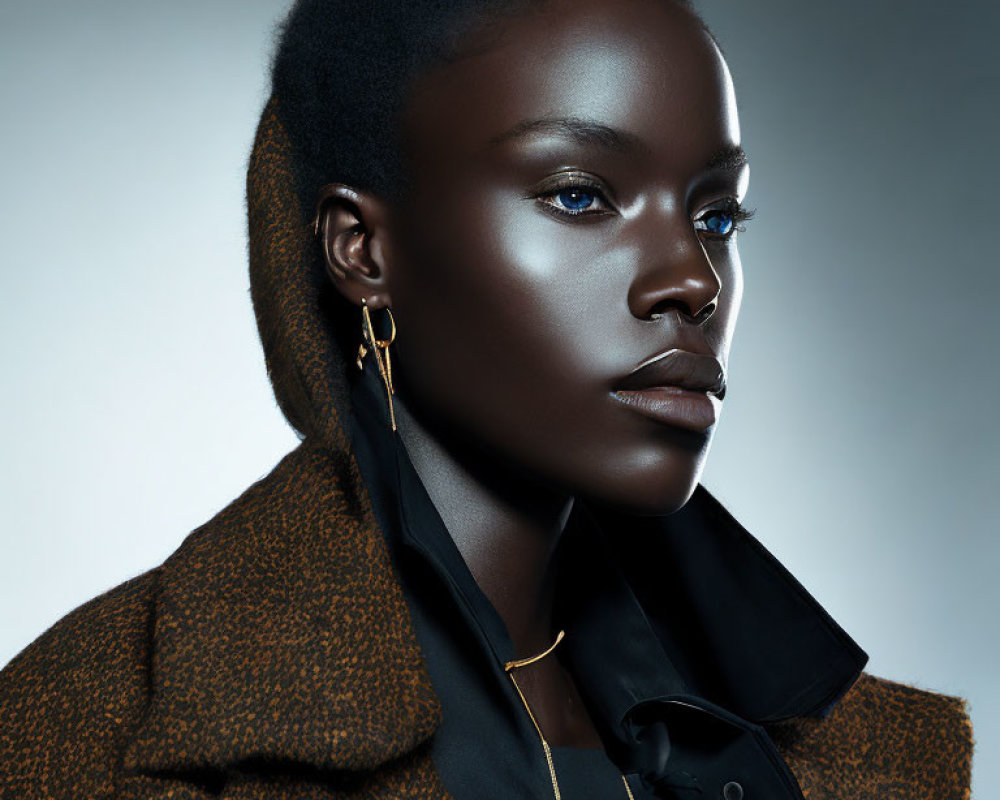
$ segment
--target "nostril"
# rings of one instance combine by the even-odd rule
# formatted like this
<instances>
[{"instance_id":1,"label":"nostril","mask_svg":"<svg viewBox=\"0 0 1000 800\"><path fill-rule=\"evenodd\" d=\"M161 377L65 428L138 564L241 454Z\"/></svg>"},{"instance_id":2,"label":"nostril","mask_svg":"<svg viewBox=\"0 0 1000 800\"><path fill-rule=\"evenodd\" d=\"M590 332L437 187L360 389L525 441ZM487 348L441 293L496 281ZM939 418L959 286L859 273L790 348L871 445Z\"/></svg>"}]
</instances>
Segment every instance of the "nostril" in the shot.
<instances>
[{"instance_id":1,"label":"nostril","mask_svg":"<svg viewBox=\"0 0 1000 800\"><path fill-rule=\"evenodd\" d=\"M698 325L708 320L714 313L717 307L717 303L713 300L704 307L695 315L692 318Z\"/></svg>"},{"instance_id":2,"label":"nostril","mask_svg":"<svg viewBox=\"0 0 1000 800\"><path fill-rule=\"evenodd\" d=\"M681 316L692 323L700 324L708 320L716 310L717 304L714 300L705 306L696 314L692 314L688 305L675 299L668 298L656 303L650 310L647 319L656 321L674 309Z\"/></svg>"},{"instance_id":3,"label":"nostril","mask_svg":"<svg viewBox=\"0 0 1000 800\"><path fill-rule=\"evenodd\" d=\"M678 310L683 314L684 312L677 301L672 299L665 299L656 303L650 310L647 318L650 320L655 320L659 319L671 310Z\"/></svg>"}]
</instances>

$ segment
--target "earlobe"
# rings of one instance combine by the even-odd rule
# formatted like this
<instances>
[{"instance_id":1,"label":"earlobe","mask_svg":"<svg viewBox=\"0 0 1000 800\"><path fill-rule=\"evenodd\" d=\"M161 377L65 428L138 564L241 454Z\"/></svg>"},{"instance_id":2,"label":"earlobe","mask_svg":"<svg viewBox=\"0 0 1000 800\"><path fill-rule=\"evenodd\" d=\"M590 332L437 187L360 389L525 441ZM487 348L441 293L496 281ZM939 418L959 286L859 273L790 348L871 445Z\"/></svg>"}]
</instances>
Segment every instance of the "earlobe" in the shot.
<instances>
[{"instance_id":1,"label":"earlobe","mask_svg":"<svg viewBox=\"0 0 1000 800\"><path fill-rule=\"evenodd\" d=\"M355 305L360 305L363 297L370 307L376 308L389 305L386 267L382 240L387 234L384 204L372 195L343 184L326 184L319 192L314 230L321 246L327 274L337 290Z\"/></svg>"}]
</instances>

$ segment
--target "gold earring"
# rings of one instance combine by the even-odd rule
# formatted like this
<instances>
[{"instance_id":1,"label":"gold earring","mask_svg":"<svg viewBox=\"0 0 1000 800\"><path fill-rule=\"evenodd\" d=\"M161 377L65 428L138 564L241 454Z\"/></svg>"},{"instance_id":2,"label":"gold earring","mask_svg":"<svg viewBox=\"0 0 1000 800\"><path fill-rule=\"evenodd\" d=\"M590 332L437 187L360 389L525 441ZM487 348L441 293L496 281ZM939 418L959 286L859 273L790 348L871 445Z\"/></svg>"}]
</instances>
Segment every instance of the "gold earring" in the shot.
<instances>
[{"instance_id":1,"label":"gold earring","mask_svg":"<svg viewBox=\"0 0 1000 800\"><path fill-rule=\"evenodd\" d=\"M391 363L389 348L396 338L396 328L393 316L390 309L386 306L385 310L389 317L391 327L390 338L386 340L378 339L375 335L366 299L362 297L362 341L359 346L356 362L359 369L364 370L364 358L368 351L367 343L372 349L382 379L386 387L392 430L396 432L396 427L392 397L394 393L392 382Z\"/></svg>"}]
</instances>

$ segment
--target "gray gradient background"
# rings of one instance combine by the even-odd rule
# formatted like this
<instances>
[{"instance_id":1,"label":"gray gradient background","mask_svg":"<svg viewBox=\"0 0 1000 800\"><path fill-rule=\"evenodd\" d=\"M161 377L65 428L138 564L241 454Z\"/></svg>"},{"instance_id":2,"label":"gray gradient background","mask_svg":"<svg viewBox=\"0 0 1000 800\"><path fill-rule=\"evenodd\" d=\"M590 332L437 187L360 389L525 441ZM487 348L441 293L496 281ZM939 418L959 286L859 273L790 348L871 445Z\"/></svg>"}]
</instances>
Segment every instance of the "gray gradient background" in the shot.
<instances>
[{"instance_id":1,"label":"gray gradient background","mask_svg":"<svg viewBox=\"0 0 1000 800\"><path fill-rule=\"evenodd\" d=\"M731 359L731 389L704 482L794 573L871 655L871 672L969 699L978 741L974 783L982 799L1000 780L1000 692L997 687L1000 550L995 534L1000 506L997 344L999 340L996 199L1000 68L994 56L1000 10L990 3L708 0L705 8L733 66L752 169L750 203L759 213L742 241L747 293ZM0 665L77 604L161 562L187 534L261 476L296 442L272 401L257 342L246 277L242 180L254 125L263 100L272 28L285 3L253 1L4 0L0 8L0 224L3 266L0 272L0 442Z\"/></svg>"}]
</instances>

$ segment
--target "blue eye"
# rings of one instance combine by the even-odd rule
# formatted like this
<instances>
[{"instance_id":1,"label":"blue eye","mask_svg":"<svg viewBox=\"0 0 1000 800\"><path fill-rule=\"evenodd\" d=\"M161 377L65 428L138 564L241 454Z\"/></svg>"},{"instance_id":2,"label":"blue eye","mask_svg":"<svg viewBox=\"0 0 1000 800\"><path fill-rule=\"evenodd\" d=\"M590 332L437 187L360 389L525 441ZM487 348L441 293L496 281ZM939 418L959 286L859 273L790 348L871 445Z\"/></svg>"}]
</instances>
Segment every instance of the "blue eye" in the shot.
<instances>
[{"instance_id":1,"label":"blue eye","mask_svg":"<svg viewBox=\"0 0 1000 800\"><path fill-rule=\"evenodd\" d=\"M705 230L712 235L723 236L729 235L733 230L735 223L734 219L729 213L722 211L717 211L709 214L701 219L705 226Z\"/></svg>"},{"instance_id":2,"label":"blue eye","mask_svg":"<svg viewBox=\"0 0 1000 800\"><path fill-rule=\"evenodd\" d=\"M564 208L570 211L581 211L586 209L593 205L596 198L594 193L575 188L562 191L554 196Z\"/></svg>"},{"instance_id":3,"label":"blue eye","mask_svg":"<svg viewBox=\"0 0 1000 800\"><path fill-rule=\"evenodd\" d=\"M576 172L562 172L551 176L523 197L526 199L533 199L548 213L565 218L593 219L615 213L613 203L608 200L609 192L602 181L594 177Z\"/></svg>"},{"instance_id":4,"label":"blue eye","mask_svg":"<svg viewBox=\"0 0 1000 800\"><path fill-rule=\"evenodd\" d=\"M722 240L728 239L738 231L744 230L737 224L746 221L753 217L754 212L744 208L735 198L731 198L720 208L710 208L693 220L694 229L703 233L710 238Z\"/></svg>"}]
</instances>

